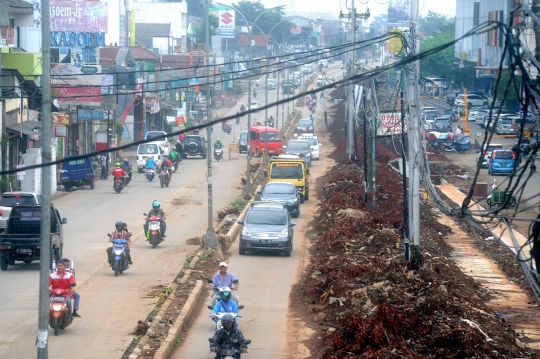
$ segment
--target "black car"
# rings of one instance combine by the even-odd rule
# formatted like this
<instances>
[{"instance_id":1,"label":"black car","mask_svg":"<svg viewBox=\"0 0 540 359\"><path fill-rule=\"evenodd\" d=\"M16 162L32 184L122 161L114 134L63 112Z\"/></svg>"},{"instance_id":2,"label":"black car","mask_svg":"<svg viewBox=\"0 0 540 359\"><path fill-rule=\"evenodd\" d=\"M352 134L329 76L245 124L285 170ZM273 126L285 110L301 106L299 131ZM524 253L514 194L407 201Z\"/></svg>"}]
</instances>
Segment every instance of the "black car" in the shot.
<instances>
[{"instance_id":1,"label":"black car","mask_svg":"<svg viewBox=\"0 0 540 359\"><path fill-rule=\"evenodd\" d=\"M243 226L240 234L239 251L240 256L246 254L246 251L260 251L283 252L285 256L289 257L293 248L293 228L296 224L290 220L290 215L284 205L273 202L263 202L257 201L251 203L251 207L248 209L245 219L236 221Z\"/></svg>"},{"instance_id":2,"label":"black car","mask_svg":"<svg viewBox=\"0 0 540 359\"><path fill-rule=\"evenodd\" d=\"M439 117L434 120L432 127L433 130L438 132L445 133L452 132L452 126L451 119L447 117Z\"/></svg>"},{"instance_id":3,"label":"black car","mask_svg":"<svg viewBox=\"0 0 540 359\"><path fill-rule=\"evenodd\" d=\"M260 200L264 202L278 202L284 205L286 205L289 212L293 218L298 218L300 214L300 207L298 197L297 189L295 184L288 182L268 182L262 191L258 191L258 194L260 194Z\"/></svg>"},{"instance_id":4,"label":"black car","mask_svg":"<svg viewBox=\"0 0 540 359\"><path fill-rule=\"evenodd\" d=\"M461 94L461 91L453 91L449 93L446 98L447 99L447 103L451 106L453 106L456 97Z\"/></svg>"},{"instance_id":5,"label":"black car","mask_svg":"<svg viewBox=\"0 0 540 359\"><path fill-rule=\"evenodd\" d=\"M201 155L203 159L207 159L207 150L206 141L204 137L200 135L189 135L185 137L184 144L184 152L182 156L184 159L188 156L196 156Z\"/></svg>"},{"instance_id":6,"label":"black car","mask_svg":"<svg viewBox=\"0 0 540 359\"><path fill-rule=\"evenodd\" d=\"M239 151L240 153L245 152L247 153L248 138L247 140L248 132L246 131L242 131L240 134L239 138L238 136L239 144Z\"/></svg>"}]
</instances>

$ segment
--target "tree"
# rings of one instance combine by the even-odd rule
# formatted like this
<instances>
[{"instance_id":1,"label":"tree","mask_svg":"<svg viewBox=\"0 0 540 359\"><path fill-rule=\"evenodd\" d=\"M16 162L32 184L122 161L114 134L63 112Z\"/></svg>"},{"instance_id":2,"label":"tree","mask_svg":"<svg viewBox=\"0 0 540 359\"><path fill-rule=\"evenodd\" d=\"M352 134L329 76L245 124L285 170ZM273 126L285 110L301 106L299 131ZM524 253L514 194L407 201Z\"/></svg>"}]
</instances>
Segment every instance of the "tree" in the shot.
<instances>
[{"instance_id":1,"label":"tree","mask_svg":"<svg viewBox=\"0 0 540 359\"><path fill-rule=\"evenodd\" d=\"M429 37L439 33L455 33L455 25L454 20L445 15L440 14L429 11L427 15L419 20L419 30L424 33L424 36Z\"/></svg>"},{"instance_id":2,"label":"tree","mask_svg":"<svg viewBox=\"0 0 540 359\"><path fill-rule=\"evenodd\" d=\"M267 35L271 29L272 31L271 36L281 43L289 34L292 24L288 22L285 22L275 27L274 26L283 20L283 15L285 15L282 8L276 9L267 12L258 19L252 31L253 34L257 34L261 31L255 26L258 26ZM267 9L260 1L254 2L252 1L242 0L235 4L232 5L241 12L249 23L255 21L260 14ZM237 13L236 20L236 26L246 26L245 22L241 16Z\"/></svg>"},{"instance_id":3,"label":"tree","mask_svg":"<svg viewBox=\"0 0 540 359\"><path fill-rule=\"evenodd\" d=\"M505 92L509 82L510 83L506 97L506 107L509 109L519 109L519 105L518 101L519 97L519 93L521 86L521 77L513 76L507 69L501 73L501 78L499 83L497 87L497 99L502 102Z\"/></svg>"},{"instance_id":4,"label":"tree","mask_svg":"<svg viewBox=\"0 0 540 359\"><path fill-rule=\"evenodd\" d=\"M205 9L201 0L186 0L187 8L187 12L188 16L192 16L202 18L204 18L205 13Z\"/></svg>"},{"instance_id":5,"label":"tree","mask_svg":"<svg viewBox=\"0 0 540 359\"><path fill-rule=\"evenodd\" d=\"M203 19L199 26L198 24L197 26L193 26L193 32L197 42L200 43L205 43L206 39L205 37L206 33L206 25L204 18ZM216 30L218 26L218 19L216 15L210 14L209 17L210 37L216 33Z\"/></svg>"}]
</instances>

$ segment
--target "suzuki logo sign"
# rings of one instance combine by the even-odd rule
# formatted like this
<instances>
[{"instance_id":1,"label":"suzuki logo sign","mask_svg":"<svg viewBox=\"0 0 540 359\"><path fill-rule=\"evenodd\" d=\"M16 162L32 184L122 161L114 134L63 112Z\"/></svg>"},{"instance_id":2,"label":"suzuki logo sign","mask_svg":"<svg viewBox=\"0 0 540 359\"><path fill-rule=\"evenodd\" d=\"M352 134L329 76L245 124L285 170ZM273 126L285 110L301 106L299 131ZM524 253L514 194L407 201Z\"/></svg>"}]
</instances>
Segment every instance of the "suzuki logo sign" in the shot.
<instances>
[{"instance_id":1,"label":"suzuki logo sign","mask_svg":"<svg viewBox=\"0 0 540 359\"><path fill-rule=\"evenodd\" d=\"M225 12L225 13L221 15L221 22L227 25L233 21L234 21L234 16L229 13L230 12Z\"/></svg>"}]
</instances>

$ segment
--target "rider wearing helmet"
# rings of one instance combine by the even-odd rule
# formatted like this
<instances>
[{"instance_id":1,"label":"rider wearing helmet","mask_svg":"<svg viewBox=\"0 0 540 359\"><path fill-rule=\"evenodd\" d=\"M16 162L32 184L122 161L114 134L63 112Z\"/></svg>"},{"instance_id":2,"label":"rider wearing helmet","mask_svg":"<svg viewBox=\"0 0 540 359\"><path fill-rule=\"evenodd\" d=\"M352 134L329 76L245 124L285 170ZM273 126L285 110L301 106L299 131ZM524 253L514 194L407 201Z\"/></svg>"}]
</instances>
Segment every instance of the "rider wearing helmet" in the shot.
<instances>
[{"instance_id":1,"label":"rider wearing helmet","mask_svg":"<svg viewBox=\"0 0 540 359\"><path fill-rule=\"evenodd\" d=\"M122 168L128 176L129 178L130 181L132 177L132 173L130 163L128 158L123 158Z\"/></svg>"},{"instance_id":2,"label":"rider wearing helmet","mask_svg":"<svg viewBox=\"0 0 540 359\"><path fill-rule=\"evenodd\" d=\"M171 168L173 164L171 160L170 160L166 154L165 156L164 154L162 163L160 165L161 168L167 168L167 170L169 174L169 182L173 181L172 180L172 170Z\"/></svg>"},{"instance_id":3,"label":"rider wearing helmet","mask_svg":"<svg viewBox=\"0 0 540 359\"><path fill-rule=\"evenodd\" d=\"M116 168L112 170L113 180L113 188L114 186L114 182L116 177L122 178L121 179L124 186L126 185L124 175L125 177L126 173L121 167L121 163L120 162L116 162L115 166Z\"/></svg>"},{"instance_id":4,"label":"rider wearing helmet","mask_svg":"<svg viewBox=\"0 0 540 359\"><path fill-rule=\"evenodd\" d=\"M115 231L112 232L110 236L109 242L115 239L124 239L128 241L128 245L126 247L126 253L129 264L133 264L130 253L129 244L131 240L130 234L123 228L127 228L126 223L120 220L115 223ZM109 264L112 265L112 247L107 248L108 260Z\"/></svg>"},{"instance_id":5,"label":"rider wearing helmet","mask_svg":"<svg viewBox=\"0 0 540 359\"><path fill-rule=\"evenodd\" d=\"M221 149L223 148L223 144L220 139L221 138L217 138L216 141L213 146L215 150L217 148Z\"/></svg>"},{"instance_id":6,"label":"rider wearing helmet","mask_svg":"<svg viewBox=\"0 0 540 359\"><path fill-rule=\"evenodd\" d=\"M148 233L149 221L150 217L157 217L161 218L160 230L161 230L162 241L164 240L166 229L165 215L164 211L160 208L160 203L156 200L155 199L152 203L152 209L148 212L145 224L144 225L144 230L148 241L149 237Z\"/></svg>"},{"instance_id":7,"label":"rider wearing helmet","mask_svg":"<svg viewBox=\"0 0 540 359\"><path fill-rule=\"evenodd\" d=\"M230 314L225 314L221 319L222 324L223 328L217 330L215 333L210 345L210 351L215 353L218 348L228 349L232 349L241 350L242 353L247 353L247 344L245 344L245 339L242 332L236 325L234 316ZM215 359L220 359L222 356L216 353ZM240 358L240 354L234 357L236 358Z\"/></svg>"},{"instance_id":8,"label":"rider wearing helmet","mask_svg":"<svg viewBox=\"0 0 540 359\"><path fill-rule=\"evenodd\" d=\"M212 312L212 315L216 315L218 313L234 313L238 316L238 307L234 300L232 300L231 295L232 295L230 287L221 287L220 291L220 295L221 299L216 303Z\"/></svg>"}]
</instances>

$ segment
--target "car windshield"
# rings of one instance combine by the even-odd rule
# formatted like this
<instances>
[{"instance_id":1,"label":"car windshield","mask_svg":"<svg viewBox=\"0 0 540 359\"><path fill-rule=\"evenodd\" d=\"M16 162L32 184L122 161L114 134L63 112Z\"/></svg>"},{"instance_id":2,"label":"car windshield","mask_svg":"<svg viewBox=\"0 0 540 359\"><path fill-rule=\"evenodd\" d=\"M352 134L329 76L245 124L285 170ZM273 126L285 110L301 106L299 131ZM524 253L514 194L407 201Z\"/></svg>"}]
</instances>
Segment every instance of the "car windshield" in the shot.
<instances>
[{"instance_id":1,"label":"car windshield","mask_svg":"<svg viewBox=\"0 0 540 359\"><path fill-rule=\"evenodd\" d=\"M286 225L287 221L286 214L281 211L273 211L251 210L248 215L245 222L246 224L269 225Z\"/></svg>"},{"instance_id":2,"label":"car windshield","mask_svg":"<svg viewBox=\"0 0 540 359\"><path fill-rule=\"evenodd\" d=\"M513 122L513 120L511 119L505 119L501 118L500 120L499 118L499 124L512 124Z\"/></svg>"},{"instance_id":3,"label":"car windshield","mask_svg":"<svg viewBox=\"0 0 540 359\"><path fill-rule=\"evenodd\" d=\"M280 142L280 134L277 132L261 132L260 137L262 142Z\"/></svg>"},{"instance_id":4,"label":"car windshield","mask_svg":"<svg viewBox=\"0 0 540 359\"><path fill-rule=\"evenodd\" d=\"M290 150L304 150L308 151L310 148L310 146L308 142L304 141L289 141L287 149Z\"/></svg>"},{"instance_id":5,"label":"car windshield","mask_svg":"<svg viewBox=\"0 0 540 359\"><path fill-rule=\"evenodd\" d=\"M246 140L247 138L247 134L246 132L242 132L240 135L240 140Z\"/></svg>"},{"instance_id":6,"label":"car windshield","mask_svg":"<svg viewBox=\"0 0 540 359\"><path fill-rule=\"evenodd\" d=\"M156 138L160 138L158 139L161 140L165 141L166 139L167 138L163 137L164 135L164 134L160 132L148 132L146 136L146 139L149 140ZM162 136L161 137L161 138L158 137Z\"/></svg>"},{"instance_id":7,"label":"car windshield","mask_svg":"<svg viewBox=\"0 0 540 359\"><path fill-rule=\"evenodd\" d=\"M446 120L437 119L436 124L437 125L447 125L450 123L448 122L450 121Z\"/></svg>"},{"instance_id":8,"label":"car windshield","mask_svg":"<svg viewBox=\"0 0 540 359\"><path fill-rule=\"evenodd\" d=\"M453 115L453 111L451 110L444 110L443 113L443 115Z\"/></svg>"},{"instance_id":9,"label":"car windshield","mask_svg":"<svg viewBox=\"0 0 540 359\"><path fill-rule=\"evenodd\" d=\"M434 120L437 116L437 114L435 113L427 113L426 116L426 120Z\"/></svg>"},{"instance_id":10,"label":"car windshield","mask_svg":"<svg viewBox=\"0 0 540 359\"><path fill-rule=\"evenodd\" d=\"M505 148L501 145L497 145L491 146L491 145L487 147L487 151L491 151L504 149Z\"/></svg>"},{"instance_id":11,"label":"car windshield","mask_svg":"<svg viewBox=\"0 0 540 359\"><path fill-rule=\"evenodd\" d=\"M313 124L311 120L307 119L301 119L303 120L299 120L298 125L298 126L302 127L307 126L312 126Z\"/></svg>"},{"instance_id":12,"label":"car windshield","mask_svg":"<svg viewBox=\"0 0 540 359\"><path fill-rule=\"evenodd\" d=\"M156 144L140 144L138 150L138 154L158 154L158 149Z\"/></svg>"},{"instance_id":13,"label":"car windshield","mask_svg":"<svg viewBox=\"0 0 540 359\"><path fill-rule=\"evenodd\" d=\"M303 179L303 169L301 163L273 163L271 170L271 179Z\"/></svg>"},{"instance_id":14,"label":"car windshield","mask_svg":"<svg viewBox=\"0 0 540 359\"><path fill-rule=\"evenodd\" d=\"M287 183L270 183L265 186L265 187L263 194L295 194L296 190L295 186Z\"/></svg>"},{"instance_id":15,"label":"car windshield","mask_svg":"<svg viewBox=\"0 0 540 359\"><path fill-rule=\"evenodd\" d=\"M512 151L503 151L497 150L499 151L494 151L493 156L493 158L500 159L512 159L513 155L512 156Z\"/></svg>"},{"instance_id":16,"label":"car windshield","mask_svg":"<svg viewBox=\"0 0 540 359\"><path fill-rule=\"evenodd\" d=\"M23 205L24 204L38 204L34 196L26 195L23 196L19 195L4 195L0 200L0 206L5 207L12 207L16 205L17 204Z\"/></svg>"},{"instance_id":17,"label":"car windshield","mask_svg":"<svg viewBox=\"0 0 540 359\"><path fill-rule=\"evenodd\" d=\"M304 140L310 144L310 146L316 146L317 144L317 140L314 138L303 138L303 140Z\"/></svg>"}]
</instances>

